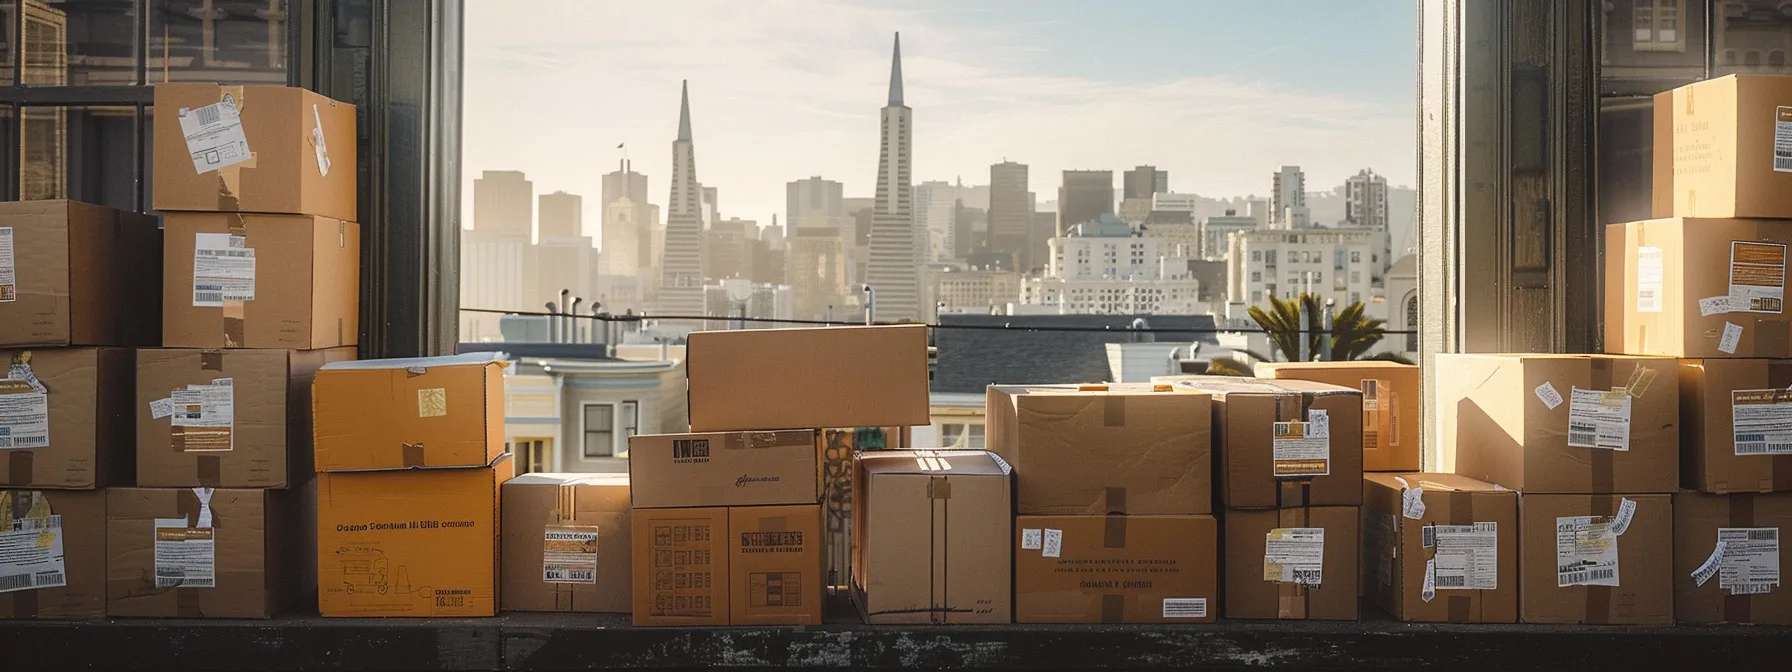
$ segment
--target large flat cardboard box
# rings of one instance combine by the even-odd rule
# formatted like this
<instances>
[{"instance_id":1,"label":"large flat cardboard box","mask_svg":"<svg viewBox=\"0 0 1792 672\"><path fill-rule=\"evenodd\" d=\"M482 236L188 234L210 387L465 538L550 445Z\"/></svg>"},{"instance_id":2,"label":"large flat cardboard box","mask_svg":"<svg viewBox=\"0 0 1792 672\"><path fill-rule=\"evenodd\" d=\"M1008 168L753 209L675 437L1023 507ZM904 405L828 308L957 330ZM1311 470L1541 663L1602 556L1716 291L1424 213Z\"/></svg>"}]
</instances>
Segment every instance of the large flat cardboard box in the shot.
<instances>
[{"instance_id":1,"label":"large flat cardboard box","mask_svg":"<svg viewBox=\"0 0 1792 672\"><path fill-rule=\"evenodd\" d=\"M927 328L922 325L702 331L690 334L686 359L690 428L694 432L807 428L917 426L930 424L928 393Z\"/></svg>"},{"instance_id":2,"label":"large flat cardboard box","mask_svg":"<svg viewBox=\"0 0 1792 672\"><path fill-rule=\"evenodd\" d=\"M1674 534L1673 570L1675 622L1682 624L1706 624L1729 623L1792 625L1792 595L1781 575L1782 531L1792 529L1792 493L1716 495L1684 490L1673 496Z\"/></svg>"},{"instance_id":3,"label":"large flat cardboard box","mask_svg":"<svg viewBox=\"0 0 1792 672\"><path fill-rule=\"evenodd\" d=\"M499 505L501 484L514 476L514 461L506 456L485 467L419 469L318 474L317 553L319 612L324 616L467 617L495 615L498 606L499 562Z\"/></svg>"},{"instance_id":4,"label":"large flat cardboard box","mask_svg":"<svg viewBox=\"0 0 1792 672\"><path fill-rule=\"evenodd\" d=\"M1010 466L994 453L982 451L932 451L896 450L859 452L854 458L852 538L853 598L866 624L922 624L1011 623L1012 498Z\"/></svg>"},{"instance_id":5,"label":"large flat cardboard box","mask_svg":"<svg viewBox=\"0 0 1792 672\"><path fill-rule=\"evenodd\" d=\"M1792 218L1792 76L1740 74L1693 83L1655 96L1654 111L1657 126L1654 169L1654 215L1664 216ZM1662 144L1663 126L1672 144Z\"/></svg>"},{"instance_id":6,"label":"large flat cardboard box","mask_svg":"<svg viewBox=\"0 0 1792 672\"><path fill-rule=\"evenodd\" d=\"M318 371L312 393L317 471L344 471L425 467L474 467L487 465L505 452L504 362L491 352L441 357L334 362Z\"/></svg>"},{"instance_id":7,"label":"large flat cardboard box","mask_svg":"<svg viewBox=\"0 0 1792 672\"><path fill-rule=\"evenodd\" d=\"M306 214L356 220L357 143L355 107L303 89L272 86L222 86L204 83L165 83L155 85L153 205L159 211L205 211Z\"/></svg>"},{"instance_id":8,"label":"large flat cardboard box","mask_svg":"<svg viewBox=\"0 0 1792 672\"><path fill-rule=\"evenodd\" d=\"M145 487L227 487L286 488L311 477L310 380L325 363L354 358L353 347L310 351L252 350L143 349L137 352L136 409L136 484Z\"/></svg>"},{"instance_id":9,"label":"large flat cardboard box","mask_svg":"<svg viewBox=\"0 0 1792 672\"><path fill-rule=\"evenodd\" d=\"M106 615L106 495L105 491L0 490L0 591L0 619L98 619Z\"/></svg>"},{"instance_id":10,"label":"large flat cardboard box","mask_svg":"<svg viewBox=\"0 0 1792 672\"><path fill-rule=\"evenodd\" d=\"M160 270L162 235L155 217L65 200L0 202L0 346L133 346L157 344L160 339Z\"/></svg>"},{"instance_id":11,"label":"large flat cardboard box","mask_svg":"<svg viewBox=\"0 0 1792 672\"><path fill-rule=\"evenodd\" d=\"M1218 614L1218 523L1211 515L1154 515L1038 516L1020 515L1015 520L1015 620L1021 623L1203 623L1216 621Z\"/></svg>"},{"instance_id":12,"label":"large flat cardboard box","mask_svg":"<svg viewBox=\"0 0 1792 672\"><path fill-rule=\"evenodd\" d=\"M729 549L728 570L730 624L736 626L749 625L821 625L826 594L822 510L819 504L733 507L728 508Z\"/></svg>"},{"instance_id":13,"label":"large flat cardboard box","mask_svg":"<svg viewBox=\"0 0 1792 672\"><path fill-rule=\"evenodd\" d=\"M1792 228L1781 221L1754 219L1654 219L1609 226L1606 233L1605 352L1680 357L1792 357L1792 341L1787 334L1792 321L1785 309L1787 248L1792 242Z\"/></svg>"},{"instance_id":14,"label":"large flat cardboard box","mask_svg":"<svg viewBox=\"0 0 1792 672\"><path fill-rule=\"evenodd\" d=\"M1673 623L1673 515L1670 495L1571 495L1526 493L1520 495L1520 620L1525 623L1588 624L1643 624L1666 625ZM1627 526L1621 525L1625 500L1635 503Z\"/></svg>"},{"instance_id":15,"label":"large flat cardboard box","mask_svg":"<svg viewBox=\"0 0 1792 672\"><path fill-rule=\"evenodd\" d=\"M1212 512L1211 401L1207 394L1175 393L1170 385L1115 385L1073 386L990 386L987 392L986 445L1014 467L1018 514L1048 515L1155 514L1192 515Z\"/></svg>"},{"instance_id":16,"label":"large flat cardboard box","mask_svg":"<svg viewBox=\"0 0 1792 672\"><path fill-rule=\"evenodd\" d=\"M1209 376L1178 377L1176 389L1213 394L1214 451L1218 453L1219 502L1228 508L1270 508L1304 506L1358 506L1362 495L1362 393L1356 389L1301 380L1246 379Z\"/></svg>"},{"instance_id":17,"label":"large flat cardboard box","mask_svg":"<svg viewBox=\"0 0 1792 672\"><path fill-rule=\"evenodd\" d=\"M1320 506L1277 509L1229 509L1224 512L1224 614L1225 618L1316 620L1354 620L1358 618L1359 507Z\"/></svg>"},{"instance_id":18,"label":"large flat cardboard box","mask_svg":"<svg viewBox=\"0 0 1792 672\"><path fill-rule=\"evenodd\" d=\"M0 458L6 462L0 470L0 487L28 488L89 489L130 483L133 461L131 446L135 416L131 411L135 353L129 348L57 348L32 350L0 350L0 388Z\"/></svg>"},{"instance_id":19,"label":"large flat cardboard box","mask_svg":"<svg viewBox=\"0 0 1792 672\"><path fill-rule=\"evenodd\" d=\"M1451 474L1427 473L1366 473L1363 513L1363 590L1379 606L1401 621L1445 623L1512 623L1517 622L1519 586L1519 545L1518 494L1499 486Z\"/></svg>"},{"instance_id":20,"label":"large flat cardboard box","mask_svg":"<svg viewBox=\"0 0 1792 672\"><path fill-rule=\"evenodd\" d=\"M582 474L538 473L518 475L503 484L500 605L503 611L537 611L627 613L631 610L631 535L629 515L629 478L623 474Z\"/></svg>"},{"instance_id":21,"label":"large flat cardboard box","mask_svg":"<svg viewBox=\"0 0 1792 672\"><path fill-rule=\"evenodd\" d=\"M296 513L286 492L254 489L168 488L114 488L107 490L108 615L113 617L272 618L287 607L297 585L293 575L304 558L299 551L307 534L293 525Z\"/></svg>"},{"instance_id":22,"label":"large flat cardboard box","mask_svg":"<svg viewBox=\"0 0 1792 672\"><path fill-rule=\"evenodd\" d=\"M1341 361L1337 362L1297 362L1260 364L1256 368L1257 376L1270 378L1304 380L1360 389L1363 396L1363 470L1367 472L1388 471L1412 472L1421 470L1421 436L1419 428L1421 391L1421 375L1418 366L1388 361Z\"/></svg>"},{"instance_id":23,"label":"large flat cardboard box","mask_svg":"<svg viewBox=\"0 0 1792 672\"><path fill-rule=\"evenodd\" d=\"M351 221L312 216L173 212L164 214L162 345L169 347L321 349L358 344L360 273L359 225Z\"/></svg>"},{"instance_id":24,"label":"large flat cardboard box","mask_svg":"<svg viewBox=\"0 0 1792 672\"><path fill-rule=\"evenodd\" d=\"M729 605L729 573L730 545L728 541L729 510L725 507L638 509L632 511L632 623L637 626L728 625L731 617Z\"/></svg>"},{"instance_id":25,"label":"large flat cardboard box","mask_svg":"<svg viewBox=\"0 0 1792 672\"><path fill-rule=\"evenodd\" d=\"M1792 491L1792 391L1792 360L1734 359L1686 359L1678 363L1681 400L1681 471L1683 487L1710 493Z\"/></svg>"},{"instance_id":26,"label":"large flat cardboard box","mask_svg":"<svg viewBox=\"0 0 1792 672\"><path fill-rule=\"evenodd\" d=\"M1442 458L1439 469L1528 493L1670 493L1678 488L1679 439L1676 359L1612 355L1450 354L1438 357L1435 372Z\"/></svg>"},{"instance_id":27,"label":"large flat cardboard box","mask_svg":"<svg viewBox=\"0 0 1792 672\"><path fill-rule=\"evenodd\" d=\"M821 469L819 435L813 430L789 430L647 435L629 437L629 477L634 487L631 494L634 508L664 508L798 504L816 504L821 498Z\"/></svg>"}]
</instances>

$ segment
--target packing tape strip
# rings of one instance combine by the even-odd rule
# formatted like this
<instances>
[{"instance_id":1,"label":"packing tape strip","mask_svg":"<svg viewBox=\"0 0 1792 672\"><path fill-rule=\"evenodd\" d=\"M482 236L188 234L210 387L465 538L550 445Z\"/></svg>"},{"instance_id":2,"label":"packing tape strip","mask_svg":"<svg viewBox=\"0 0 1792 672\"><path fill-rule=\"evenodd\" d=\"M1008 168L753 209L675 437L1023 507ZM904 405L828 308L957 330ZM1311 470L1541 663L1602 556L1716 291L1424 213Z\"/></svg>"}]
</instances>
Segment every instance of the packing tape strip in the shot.
<instances>
[{"instance_id":1,"label":"packing tape strip","mask_svg":"<svg viewBox=\"0 0 1792 672\"><path fill-rule=\"evenodd\" d=\"M6 597L10 597L12 602L12 618L16 620L26 620L40 617L38 595L41 590L21 590L5 594Z\"/></svg>"},{"instance_id":2,"label":"packing tape strip","mask_svg":"<svg viewBox=\"0 0 1792 672\"><path fill-rule=\"evenodd\" d=\"M1123 623L1125 619L1125 596L1117 594L1103 594L1101 598L1101 611L1100 622L1106 624L1114 624Z\"/></svg>"},{"instance_id":3,"label":"packing tape strip","mask_svg":"<svg viewBox=\"0 0 1792 672\"><path fill-rule=\"evenodd\" d=\"M1110 393L1103 396L1103 427L1123 427L1126 423L1126 397Z\"/></svg>"},{"instance_id":4,"label":"packing tape strip","mask_svg":"<svg viewBox=\"0 0 1792 672\"><path fill-rule=\"evenodd\" d=\"M425 466L424 443L402 442L401 447L401 452L402 466L406 468L412 468Z\"/></svg>"},{"instance_id":5,"label":"packing tape strip","mask_svg":"<svg viewBox=\"0 0 1792 672\"><path fill-rule=\"evenodd\" d=\"M1105 548L1120 549L1126 548L1127 542L1127 518L1123 515L1109 515L1104 517L1104 538L1103 543Z\"/></svg>"},{"instance_id":6,"label":"packing tape strip","mask_svg":"<svg viewBox=\"0 0 1792 672\"><path fill-rule=\"evenodd\" d=\"M1792 454L1769 455L1771 466L1766 486L1763 490L1776 491L1792 489ZM1785 389L1792 388L1792 363L1784 360L1768 361L1768 386L1773 389Z\"/></svg>"},{"instance_id":7,"label":"packing tape strip","mask_svg":"<svg viewBox=\"0 0 1792 672\"><path fill-rule=\"evenodd\" d=\"M1104 488L1105 510L1101 513L1110 514L1128 514L1127 489L1122 486L1109 486Z\"/></svg>"},{"instance_id":8,"label":"packing tape strip","mask_svg":"<svg viewBox=\"0 0 1792 672\"><path fill-rule=\"evenodd\" d=\"M1452 623L1465 623L1480 620L1474 618L1480 591L1453 591L1446 598L1446 620ZM1449 519L1452 526L1474 525L1475 520L1473 513L1473 495L1470 491L1456 490L1448 493Z\"/></svg>"},{"instance_id":9,"label":"packing tape strip","mask_svg":"<svg viewBox=\"0 0 1792 672\"><path fill-rule=\"evenodd\" d=\"M1599 448L1590 448L1590 492L1607 493L1614 491L1614 455L1616 451ZM1600 358L1591 359L1591 376L1590 385L1592 390L1603 391L1611 390L1613 377L1612 360Z\"/></svg>"},{"instance_id":10,"label":"packing tape strip","mask_svg":"<svg viewBox=\"0 0 1792 672\"><path fill-rule=\"evenodd\" d=\"M1753 493L1738 493L1727 496L1728 512L1728 526L1741 528L1754 527L1755 507L1755 498ZM1752 595L1725 594L1723 598L1723 617L1725 622L1735 624L1752 622Z\"/></svg>"},{"instance_id":11,"label":"packing tape strip","mask_svg":"<svg viewBox=\"0 0 1792 672\"><path fill-rule=\"evenodd\" d=\"M1590 585L1581 587L1585 592L1585 600L1586 624L1605 624L1610 622L1610 611L1613 594L1612 586L1599 586ZM1595 495L1590 497L1590 510L1588 514L1599 517L1609 517L1614 515L1620 495ZM1601 450L1595 449L1596 452L1607 452Z\"/></svg>"},{"instance_id":12,"label":"packing tape strip","mask_svg":"<svg viewBox=\"0 0 1792 672\"><path fill-rule=\"evenodd\" d=\"M34 469L34 451L28 450L14 450L8 451L7 485L18 487L23 486L33 485Z\"/></svg>"},{"instance_id":13,"label":"packing tape strip","mask_svg":"<svg viewBox=\"0 0 1792 672\"><path fill-rule=\"evenodd\" d=\"M221 487L222 483L221 473L222 469L222 457L215 454L199 454L197 458L196 471L197 479L201 486L214 488Z\"/></svg>"},{"instance_id":14,"label":"packing tape strip","mask_svg":"<svg viewBox=\"0 0 1792 672\"><path fill-rule=\"evenodd\" d=\"M1789 345L1788 323L1775 318L1755 318L1753 332L1754 341L1753 356L1761 358L1785 358L1792 355Z\"/></svg>"},{"instance_id":15,"label":"packing tape strip","mask_svg":"<svg viewBox=\"0 0 1792 672\"><path fill-rule=\"evenodd\" d=\"M1306 587L1294 582L1279 582L1278 587L1277 619L1308 619L1310 592ZM1310 520L1310 510L1307 506L1296 508L1282 508L1277 511L1277 527L1307 527ZM1293 522L1297 517L1299 522Z\"/></svg>"},{"instance_id":16,"label":"packing tape strip","mask_svg":"<svg viewBox=\"0 0 1792 672\"><path fill-rule=\"evenodd\" d=\"M179 618L203 618L204 614L202 609L200 588L186 587L179 587L174 589L176 605L176 613Z\"/></svg>"}]
</instances>

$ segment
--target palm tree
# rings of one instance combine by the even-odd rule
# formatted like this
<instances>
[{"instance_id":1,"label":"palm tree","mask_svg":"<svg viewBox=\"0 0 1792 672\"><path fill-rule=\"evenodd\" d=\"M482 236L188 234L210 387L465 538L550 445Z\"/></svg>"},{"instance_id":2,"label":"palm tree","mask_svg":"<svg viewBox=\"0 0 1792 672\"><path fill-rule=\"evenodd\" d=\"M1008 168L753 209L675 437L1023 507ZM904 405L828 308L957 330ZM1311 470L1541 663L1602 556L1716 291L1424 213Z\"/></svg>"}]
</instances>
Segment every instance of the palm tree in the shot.
<instances>
[{"instance_id":1,"label":"palm tree","mask_svg":"<svg viewBox=\"0 0 1792 672\"><path fill-rule=\"evenodd\" d=\"M1366 354L1385 337L1385 320L1366 318L1364 303L1353 303L1334 315L1329 335L1323 328L1323 306L1319 297L1304 293L1296 299L1287 301L1271 296L1269 311L1253 306L1247 313L1269 336L1272 343L1285 361L1301 361L1302 339L1306 340L1307 361L1315 361L1322 354L1323 338L1329 337L1331 348L1330 361L1377 360L1412 363L1403 356L1393 353ZM1215 375L1250 375L1251 366L1232 358L1220 358L1210 364L1209 371ZM1255 361L1274 361L1269 357L1246 350L1242 354ZM1303 327L1300 317L1302 305L1306 308L1307 322Z\"/></svg>"}]
</instances>

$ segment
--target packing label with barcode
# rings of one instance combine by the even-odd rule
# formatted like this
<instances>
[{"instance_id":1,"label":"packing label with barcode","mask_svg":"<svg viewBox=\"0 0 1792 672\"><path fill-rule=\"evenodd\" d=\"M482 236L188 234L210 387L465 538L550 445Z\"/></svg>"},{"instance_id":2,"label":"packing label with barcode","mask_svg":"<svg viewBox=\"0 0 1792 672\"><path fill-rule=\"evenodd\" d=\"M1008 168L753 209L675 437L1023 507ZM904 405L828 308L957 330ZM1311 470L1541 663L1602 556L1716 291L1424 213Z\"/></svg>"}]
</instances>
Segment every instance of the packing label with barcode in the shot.
<instances>
[{"instance_id":1,"label":"packing label with barcode","mask_svg":"<svg viewBox=\"0 0 1792 672\"><path fill-rule=\"evenodd\" d=\"M1636 252L1636 311L1640 313L1655 312L1662 312L1664 264L1664 255L1661 247L1639 246Z\"/></svg>"},{"instance_id":2,"label":"packing label with barcode","mask_svg":"<svg viewBox=\"0 0 1792 672\"><path fill-rule=\"evenodd\" d=\"M1736 594L1757 594L1769 592L1770 588L1780 584L1779 540L1777 527L1758 528L1718 528L1717 541L1725 546L1718 574L1720 587Z\"/></svg>"},{"instance_id":3,"label":"packing label with barcode","mask_svg":"<svg viewBox=\"0 0 1792 672\"><path fill-rule=\"evenodd\" d=\"M0 450L40 448L49 446L49 431L47 393L31 385L30 381L10 378L0 380Z\"/></svg>"},{"instance_id":4,"label":"packing label with barcode","mask_svg":"<svg viewBox=\"0 0 1792 672\"><path fill-rule=\"evenodd\" d=\"M1162 618L1206 618L1208 615L1206 598L1162 598Z\"/></svg>"},{"instance_id":5,"label":"packing label with barcode","mask_svg":"<svg viewBox=\"0 0 1792 672\"><path fill-rule=\"evenodd\" d=\"M312 108L314 125L311 134L311 140L314 150L317 168L320 176L327 176L331 168L331 163L322 127L321 116L315 103Z\"/></svg>"},{"instance_id":6,"label":"packing label with barcode","mask_svg":"<svg viewBox=\"0 0 1792 672\"><path fill-rule=\"evenodd\" d=\"M181 109L178 113L179 123L196 172L202 174L245 162L253 158L242 127L240 114L234 97L227 93L218 103L194 109Z\"/></svg>"},{"instance_id":7,"label":"packing label with barcode","mask_svg":"<svg viewBox=\"0 0 1792 672\"><path fill-rule=\"evenodd\" d=\"M14 250L14 227L0 227L0 303L16 301L18 297L16 275L16 264Z\"/></svg>"},{"instance_id":8,"label":"packing label with barcode","mask_svg":"<svg viewBox=\"0 0 1792 672\"><path fill-rule=\"evenodd\" d=\"M1438 589L1497 590L1498 576L1498 539L1496 522L1477 522L1471 525L1435 525L1435 584Z\"/></svg>"},{"instance_id":9,"label":"packing label with barcode","mask_svg":"<svg viewBox=\"0 0 1792 672\"><path fill-rule=\"evenodd\" d=\"M1792 390L1774 389L1732 390L1732 427L1734 454L1738 456L1781 455L1792 454Z\"/></svg>"},{"instance_id":10,"label":"packing label with barcode","mask_svg":"<svg viewBox=\"0 0 1792 672\"><path fill-rule=\"evenodd\" d=\"M1620 390L1608 391L1586 390L1571 387L1568 424L1568 446L1624 451L1628 451L1630 442L1631 396Z\"/></svg>"},{"instance_id":11,"label":"packing label with barcode","mask_svg":"<svg viewBox=\"0 0 1792 672\"><path fill-rule=\"evenodd\" d=\"M246 246L246 236L224 233L197 233L195 239L192 305L196 307L222 307L227 302L254 300L256 271L255 250Z\"/></svg>"},{"instance_id":12,"label":"packing label with barcode","mask_svg":"<svg viewBox=\"0 0 1792 672\"><path fill-rule=\"evenodd\" d=\"M1608 517L1574 516L1557 518L1557 559L1558 587L1582 585L1619 586L1618 539L1611 529Z\"/></svg>"},{"instance_id":13,"label":"packing label with barcode","mask_svg":"<svg viewBox=\"0 0 1792 672\"><path fill-rule=\"evenodd\" d=\"M599 527L593 526L548 525L544 531L543 580L547 583L595 584L598 559Z\"/></svg>"},{"instance_id":14,"label":"packing label with barcode","mask_svg":"<svg viewBox=\"0 0 1792 672\"><path fill-rule=\"evenodd\" d=\"M1323 583L1324 541L1325 530L1321 528L1276 528L1267 532L1264 562L1264 581L1284 583L1295 583L1310 587L1318 587Z\"/></svg>"},{"instance_id":15,"label":"packing label with barcode","mask_svg":"<svg viewBox=\"0 0 1792 672\"><path fill-rule=\"evenodd\" d=\"M1783 313L1783 306L1788 245L1754 241L1731 241L1729 307L1731 312Z\"/></svg>"},{"instance_id":16,"label":"packing label with barcode","mask_svg":"<svg viewBox=\"0 0 1792 672\"><path fill-rule=\"evenodd\" d=\"M177 587L206 588L215 587L215 552L214 529L209 526L188 527L186 518L156 518L154 522L154 579L156 588L173 588Z\"/></svg>"},{"instance_id":17,"label":"packing label with barcode","mask_svg":"<svg viewBox=\"0 0 1792 672\"><path fill-rule=\"evenodd\" d=\"M1273 476L1279 478L1301 478L1328 475L1330 464L1329 416L1325 410L1314 409L1308 411L1308 419L1304 421L1274 422L1272 428L1272 440Z\"/></svg>"},{"instance_id":18,"label":"packing label with barcode","mask_svg":"<svg viewBox=\"0 0 1792 672\"><path fill-rule=\"evenodd\" d=\"M13 498L31 498L30 504L24 508L27 512L23 518L11 518L8 524L0 527L0 593L66 586L66 563L61 516L50 513L47 502L40 493L29 491L0 492L0 510L16 516Z\"/></svg>"},{"instance_id":19,"label":"packing label with barcode","mask_svg":"<svg viewBox=\"0 0 1792 672\"><path fill-rule=\"evenodd\" d=\"M1775 110L1775 127L1773 157L1773 170L1777 172L1792 172L1792 106L1777 106Z\"/></svg>"},{"instance_id":20,"label":"packing label with barcode","mask_svg":"<svg viewBox=\"0 0 1792 672\"><path fill-rule=\"evenodd\" d=\"M172 390L170 398L172 413L170 420L171 430L180 437L180 450L184 452L203 451L227 451L233 449L234 427L234 387L232 378L219 378L206 385L191 384L185 389Z\"/></svg>"}]
</instances>

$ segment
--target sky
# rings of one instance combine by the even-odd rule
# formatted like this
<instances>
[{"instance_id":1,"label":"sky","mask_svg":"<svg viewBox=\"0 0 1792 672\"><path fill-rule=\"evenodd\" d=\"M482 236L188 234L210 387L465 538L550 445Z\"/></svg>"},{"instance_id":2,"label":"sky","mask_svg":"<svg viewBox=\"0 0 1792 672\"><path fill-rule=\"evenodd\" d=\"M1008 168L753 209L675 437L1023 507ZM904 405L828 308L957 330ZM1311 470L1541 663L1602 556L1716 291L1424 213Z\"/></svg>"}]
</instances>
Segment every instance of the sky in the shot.
<instances>
[{"instance_id":1,"label":"sky","mask_svg":"<svg viewBox=\"0 0 1792 672\"><path fill-rule=\"evenodd\" d=\"M1113 169L1118 189L1120 172L1143 163L1169 170L1171 190L1215 197L1265 195L1277 166L1301 165L1310 191L1328 191L1362 168L1372 168L1397 186L1413 184L1415 171L1415 3L1403 0L467 0L463 145L463 226L472 226L472 182L484 170L524 170L538 194L562 191L583 195L586 234L599 235L601 174L615 170L624 153L650 181L651 202L665 205L681 80L689 80L697 180L717 189L720 214L768 223L785 208L785 183L817 175L844 183L847 197L873 195L879 141L879 110L887 100L892 35L901 31L905 103L914 110L913 179L988 184L990 164L1011 160L1030 165L1030 187L1042 202L1055 199L1062 169Z\"/></svg>"}]
</instances>

